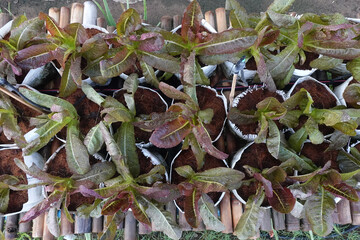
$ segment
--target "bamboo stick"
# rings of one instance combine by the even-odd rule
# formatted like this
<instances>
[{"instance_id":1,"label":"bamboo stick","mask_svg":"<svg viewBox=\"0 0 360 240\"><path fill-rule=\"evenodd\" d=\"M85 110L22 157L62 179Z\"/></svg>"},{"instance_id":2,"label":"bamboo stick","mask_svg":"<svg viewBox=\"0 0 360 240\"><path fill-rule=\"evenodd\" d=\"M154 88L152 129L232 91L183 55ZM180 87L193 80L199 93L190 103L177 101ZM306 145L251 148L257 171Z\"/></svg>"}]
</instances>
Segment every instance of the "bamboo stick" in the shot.
<instances>
[{"instance_id":1,"label":"bamboo stick","mask_svg":"<svg viewBox=\"0 0 360 240\"><path fill-rule=\"evenodd\" d=\"M74 224L70 222L67 218L64 210L62 208L61 212L60 223L61 221L60 230L60 234L61 236L70 235L74 233Z\"/></svg>"},{"instance_id":2,"label":"bamboo stick","mask_svg":"<svg viewBox=\"0 0 360 240\"><path fill-rule=\"evenodd\" d=\"M342 224L348 224L352 223L351 212L350 205L350 201L346 199L342 199L341 201L337 203L337 207L338 213L339 223Z\"/></svg>"},{"instance_id":3,"label":"bamboo stick","mask_svg":"<svg viewBox=\"0 0 360 240\"><path fill-rule=\"evenodd\" d=\"M91 225L92 227L91 219L90 217L86 218L79 217L75 215L74 233L77 234L90 233L91 231Z\"/></svg>"},{"instance_id":4,"label":"bamboo stick","mask_svg":"<svg viewBox=\"0 0 360 240\"><path fill-rule=\"evenodd\" d=\"M44 221L45 215L46 214L42 214L33 220L32 237L35 238L42 238L43 234Z\"/></svg>"},{"instance_id":5,"label":"bamboo stick","mask_svg":"<svg viewBox=\"0 0 360 240\"><path fill-rule=\"evenodd\" d=\"M335 224L340 224L338 210L336 206L334 213L332 215L333 220Z\"/></svg>"},{"instance_id":6,"label":"bamboo stick","mask_svg":"<svg viewBox=\"0 0 360 240\"><path fill-rule=\"evenodd\" d=\"M0 13L0 28L4 26L4 25L10 21L11 21L12 18L11 18L10 14L6 13Z\"/></svg>"},{"instance_id":7,"label":"bamboo stick","mask_svg":"<svg viewBox=\"0 0 360 240\"><path fill-rule=\"evenodd\" d=\"M285 214L277 212L278 211L272 210L272 217L275 230L284 230L286 229L285 222Z\"/></svg>"},{"instance_id":8,"label":"bamboo stick","mask_svg":"<svg viewBox=\"0 0 360 240\"><path fill-rule=\"evenodd\" d=\"M264 231L270 231L272 230L271 221L272 216L271 215L271 209L269 208L264 210L264 214L263 217L261 221L260 229Z\"/></svg>"},{"instance_id":9,"label":"bamboo stick","mask_svg":"<svg viewBox=\"0 0 360 240\"><path fill-rule=\"evenodd\" d=\"M184 231L191 231L191 227L186 220L185 215L184 213L179 211L179 224L180 228Z\"/></svg>"},{"instance_id":10,"label":"bamboo stick","mask_svg":"<svg viewBox=\"0 0 360 240\"><path fill-rule=\"evenodd\" d=\"M310 231L311 229L311 227L307 219L308 218L304 218L302 219L301 220L301 229L304 231Z\"/></svg>"},{"instance_id":11,"label":"bamboo stick","mask_svg":"<svg viewBox=\"0 0 360 240\"><path fill-rule=\"evenodd\" d=\"M59 26L62 28L66 27L70 22L70 9L67 7L61 7L60 11L60 15Z\"/></svg>"},{"instance_id":12,"label":"bamboo stick","mask_svg":"<svg viewBox=\"0 0 360 240\"><path fill-rule=\"evenodd\" d=\"M225 31L227 29L226 14L225 8L218 8L215 10L217 26L217 31L220 32Z\"/></svg>"},{"instance_id":13,"label":"bamboo stick","mask_svg":"<svg viewBox=\"0 0 360 240\"><path fill-rule=\"evenodd\" d=\"M97 7L93 1L85 1L83 5L84 5L83 15L83 19L82 23L85 24L96 25L97 21Z\"/></svg>"},{"instance_id":14,"label":"bamboo stick","mask_svg":"<svg viewBox=\"0 0 360 240\"><path fill-rule=\"evenodd\" d=\"M182 19L180 15L174 15L173 18L173 28L177 27L177 26L181 25Z\"/></svg>"},{"instance_id":15,"label":"bamboo stick","mask_svg":"<svg viewBox=\"0 0 360 240\"><path fill-rule=\"evenodd\" d=\"M43 225L43 239L46 240L55 240L55 238L51 233L48 228L47 223L48 212L46 212L45 215Z\"/></svg>"},{"instance_id":16,"label":"bamboo stick","mask_svg":"<svg viewBox=\"0 0 360 240\"><path fill-rule=\"evenodd\" d=\"M132 212L128 211L126 214L125 218L124 235L124 240L135 240L137 239L136 226L136 221L134 217Z\"/></svg>"},{"instance_id":17,"label":"bamboo stick","mask_svg":"<svg viewBox=\"0 0 360 240\"><path fill-rule=\"evenodd\" d=\"M286 214L285 218L286 220L286 230L289 231L296 231L300 230L300 219L297 218L290 214Z\"/></svg>"},{"instance_id":18,"label":"bamboo stick","mask_svg":"<svg viewBox=\"0 0 360 240\"><path fill-rule=\"evenodd\" d=\"M104 28L106 28L106 22L105 18L101 17L98 17L96 23L97 26Z\"/></svg>"},{"instance_id":19,"label":"bamboo stick","mask_svg":"<svg viewBox=\"0 0 360 240\"><path fill-rule=\"evenodd\" d=\"M51 18L53 18L56 23L59 24L60 22L60 9L55 7L53 7L49 9L48 14Z\"/></svg>"},{"instance_id":20,"label":"bamboo stick","mask_svg":"<svg viewBox=\"0 0 360 240\"><path fill-rule=\"evenodd\" d=\"M215 23L215 17L213 12L212 11L208 11L206 12L205 13L205 19L214 29L216 28Z\"/></svg>"},{"instance_id":21,"label":"bamboo stick","mask_svg":"<svg viewBox=\"0 0 360 240\"><path fill-rule=\"evenodd\" d=\"M230 193L228 192L226 192L220 204L220 210L221 220L224 225L225 225L225 229L221 232L226 233L231 233L233 232L232 221L231 207L230 198Z\"/></svg>"},{"instance_id":22,"label":"bamboo stick","mask_svg":"<svg viewBox=\"0 0 360 240\"><path fill-rule=\"evenodd\" d=\"M6 240L10 239L14 239L17 237L18 229L18 222L19 214L15 214L13 215L7 216L6 220L5 229L5 238Z\"/></svg>"},{"instance_id":23,"label":"bamboo stick","mask_svg":"<svg viewBox=\"0 0 360 240\"><path fill-rule=\"evenodd\" d=\"M351 208L352 220L352 224L355 225L360 225L360 201L356 202L351 202L350 204ZM360 195L359 192L358 195Z\"/></svg>"},{"instance_id":24,"label":"bamboo stick","mask_svg":"<svg viewBox=\"0 0 360 240\"><path fill-rule=\"evenodd\" d=\"M139 223L138 228L139 226L138 233L141 235L147 234L151 233L152 229L151 227L147 226L147 225L140 222Z\"/></svg>"},{"instance_id":25,"label":"bamboo stick","mask_svg":"<svg viewBox=\"0 0 360 240\"><path fill-rule=\"evenodd\" d=\"M171 31L173 27L173 21L172 17L171 17L167 15L162 17L161 18L161 28L168 31Z\"/></svg>"},{"instance_id":26,"label":"bamboo stick","mask_svg":"<svg viewBox=\"0 0 360 240\"><path fill-rule=\"evenodd\" d=\"M231 195L231 200L232 214L233 228L235 229L237 225L237 224L241 217L243 212L243 207L241 202L237 199L236 198L232 193Z\"/></svg>"},{"instance_id":27,"label":"bamboo stick","mask_svg":"<svg viewBox=\"0 0 360 240\"><path fill-rule=\"evenodd\" d=\"M80 3L73 3L71 7L70 22L71 23L82 23L83 21L83 19L84 5Z\"/></svg>"},{"instance_id":28,"label":"bamboo stick","mask_svg":"<svg viewBox=\"0 0 360 240\"><path fill-rule=\"evenodd\" d=\"M31 221L27 221L29 222L19 223L19 231L20 233L27 232L31 232L32 224L32 222ZM20 213L20 215L19 219L20 219L26 214L24 213ZM0 225L0 232L2 228Z\"/></svg>"},{"instance_id":29,"label":"bamboo stick","mask_svg":"<svg viewBox=\"0 0 360 240\"><path fill-rule=\"evenodd\" d=\"M97 218L93 217L92 220L92 232L95 233L101 233L103 230L103 218L102 216Z\"/></svg>"}]
</instances>

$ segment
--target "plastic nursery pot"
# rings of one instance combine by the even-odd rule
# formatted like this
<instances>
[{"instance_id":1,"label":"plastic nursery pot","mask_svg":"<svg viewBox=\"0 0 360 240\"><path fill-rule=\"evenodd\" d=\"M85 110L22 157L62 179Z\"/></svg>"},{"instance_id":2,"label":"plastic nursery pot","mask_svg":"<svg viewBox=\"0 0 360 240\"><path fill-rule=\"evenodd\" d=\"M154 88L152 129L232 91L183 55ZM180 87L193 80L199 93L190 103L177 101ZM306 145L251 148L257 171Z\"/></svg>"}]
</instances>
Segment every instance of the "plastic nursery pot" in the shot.
<instances>
[{"instance_id":1,"label":"plastic nursery pot","mask_svg":"<svg viewBox=\"0 0 360 240\"><path fill-rule=\"evenodd\" d=\"M345 100L343 95L345 90L352 82L354 80L353 77L350 77L344 82L338 86L334 89L334 93L338 98L341 104L345 106L347 106L346 100ZM357 82L356 79L354 82L358 83Z\"/></svg>"},{"instance_id":2,"label":"plastic nursery pot","mask_svg":"<svg viewBox=\"0 0 360 240\"><path fill-rule=\"evenodd\" d=\"M274 166L278 166L282 163L273 157L268 151L266 145L263 143L259 144L253 143L255 142L250 142L242 148L236 152L232 160L231 164L231 168L241 171L246 174L244 180L245 180L250 178L243 167L244 165L248 165L262 170L266 168L270 168ZM245 204L250 196L256 193L256 184L251 184L248 186L243 185L238 189L232 191L235 197L241 202ZM270 208L270 207L265 197L264 203L263 201L262 207Z\"/></svg>"},{"instance_id":3,"label":"plastic nursery pot","mask_svg":"<svg viewBox=\"0 0 360 240\"><path fill-rule=\"evenodd\" d=\"M209 124L204 124L204 125L208 132L212 140L212 142L216 142L222 134L226 122L227 116L227 100L225 96L224 96L222 92L220 94L213 88L209 86L201 85L196 86L197 97L200 109L203 110L210 108L213 109L214 113L212 120ZM181 84L177 89L183 91L183 86ZM173 99L172 104L175 102Z\"/></svg>"},{"instance_id":4,"label":"plastic nursery pot","mask_svg":"<svg viewBox=\"0 0 360 240\"><path fill-rule=\"evenodd\" d=\"M155 91L147 87L139 86L134 96L135 100L136 116L144 115L148 115L154 112L158 113L165 112L168 108L166 101ZM134 127L135 139L136 143L148 143L151 135L151 132L144 131L137 127ZM124 106L128 106L127 105L124 98L124 94L127 90L121 89L113 93L113 97L123 104ZM120 127L121 123L114 123L113 125L114 133Z\"/></svg>"},{"instance_id":5,"label":"plastic nursery pot","mask_svg":"<svg viewBox=\"0 0 360 240\"><path fill-rule=\"evenodd\" d=\"M173 159L171 163L170 170L170 182L174 184L178 184L186 180L184 177L182 177L176 173L175 169L178 167L187 165L191 166L194 171L197 167L197 163L194 154L190 148L186 150L180 150ZM201 172L210 169L218 167L228 167L228 166L225 160L220 160L206 153L204 161L204 166L200 170L194 172ZM216 207L221 201L225 194L225 192L219 193L221 192L210 192L208 194L215 204ZM174 200L175 206L183 213L184 212L183 207L185 198L183 196Z\"/></svg>"},{"instance_id":6,"label":"plastic nursery pot","mask_svg":"<svg viewBox=\"0 0 360 240\"><path fill-rule=\"evenodd\" d=\"M304 77L298 79L294 84L287 94L287 97L290 97L302 88L306 89L311 95L314 102L312 105L318 109L329 109L337 106L341 104L339 100L336 95L332 92L328 86L311 77ZM334 129L330 127L323 125L319 125L319 130L323 133L325 137L329 137L334 131ZM306 121L307 117L306 116L301 116L299 120L299 126L293 130L297 131Z\"/></svg>"},{"instance_id":7,"label":"plastic nursery pot","mask_svg":"<svg viewBox=\"0 0 360 240\"><path fill-rule=\"evenodd\" d=\"M307 52L305 50L306 60L303 65L298 64L300 63L295 64L295 69L293 73L293 78L291 79L295 80L299 78L309 76L314 73L317 69L315 68L310 67L310 62L320 57L322 57L315 53Z\"/></svg>"},{"instance_id":8,"label":"plastic nursery pot","mask_svg":"<svg viewBox=\"0 0 360 240\"><path fill-rule=\"evenodd\" d=\"M15 165L14 159L17 158L24 161L24 162L29 168L34 164L41 169L44 165L44 159L40 154L36 152L30 155L26 156L22 156L22 150L18 148L14 143L12 147L9 143L3 147L5 145L0 145L0 154L1 158L0 165L0 175L7 174L15 176L19 178L21 184L35 184L41 182L41 181L26 174L19 168ZM36 187L22 191L14 191L10 190L9 206L7 212L2 214L6 216L26 212L36 205L44 199L43 194L43 186L38 186ZM26 134L27 138L31 138L32 132Z\"/></svg>"},{"instance_id":9,"label":"plastic nursery pot","mask_svg":"<svg viewBox=\"0 0 360 240\"><path fill-rule=\"evenodd\" d=\"M259 87L255 86L256 87L251 87L246 90L235 97L232 106L242 111L247 110L256 110L257 103L263 100L268 97L274 97L281 102L282 102L287 98L284 92L280 90L275 91L277 92L272 92L268 90L263 86ZM258 124L254 123L245 125L237 125L229 120L228 121L231 130L238 136L243 139L249 141L253 141L257 136L257 132Z\"/></svg>"},{"instance_id":10,"label":"plastic nursery pot","mask_svg":"<svg viewBox=\"0 0 360 240\"><path fill-rule=\"evenodd\" d=\"M202 69L206 77L208 77L216 70L217 66L218 65L206 65L208 66L204 66L200 69ZM217 33L217 31L204 19L202 19L201 24L201 25L204 29L210 33ZM182 26L183 25L180 25L176 27L170 32L174 33L179 32ZM180 79L181 78L180 73L176 73L175 76Z\"/></svg>"}]
</instances>

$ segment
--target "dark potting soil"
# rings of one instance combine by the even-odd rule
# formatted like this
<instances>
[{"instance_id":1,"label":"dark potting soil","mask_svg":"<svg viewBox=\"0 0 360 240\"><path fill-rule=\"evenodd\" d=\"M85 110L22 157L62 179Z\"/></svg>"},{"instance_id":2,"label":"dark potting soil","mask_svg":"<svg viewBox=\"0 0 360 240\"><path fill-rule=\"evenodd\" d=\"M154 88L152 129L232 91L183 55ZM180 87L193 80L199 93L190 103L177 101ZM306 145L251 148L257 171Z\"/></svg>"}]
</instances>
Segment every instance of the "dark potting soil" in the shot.
<instances>
[{"instance_id":1,"label":"dark potting soil","mask_svg":"<svg viewBox=\"0 0 360 240\"><path fill-rule=\"evenodd\" d=\"M187 165L191 166L194 171L197 172L201 172L210 169L220 167L226 167L226 166L223 161L216 158L208 154L205 155L205 162L203 167L198 171L196 171L197 167L196 159L191 149L187 149L189 150L183 150L178 156L175 160L172 166L172 177L171 182L175 184L178 184L186 180L185 178L177 174L178 173L174 170L178 167ZM210 192L208 194L212 200L216 203L220 197L222 193L216 192ZM177 205L182 209L184 209L184 203L185 197L183 196L176 200Z\"/></svg>"},{"instance_id":2,"label":"dark potting soil","mask_svg":"<svg viewBox=\"0 0 360 240\"><path fill-rule=\"evenodd\" d=\"M248 165L261 170L275 166L280 166L281 162L273 157L268 151L265 143L257 144L254 143L247 148L242 154L241 159L235 164L234 169L238 170L245 173L245 179L252 179L247 173L243 167L244 165ZM250 196L255 194L258 186L255 184L251 184L248 186L244 184L237 190L238 193L246 202ZM268 201L267 203L266 197L263 203L263 206L268 206Z\"/></svg>"},{"instance_id":3,"label":"dark potting soil","mask_svg":"<svg viewBox=\"0 0 360 240\"><path fill-rule=\"evenodd\" d=\"M198 102L201 110L209 109L207 108L213 109L214 113L212 120L209 124L204 124L204 125L208 132L212 140L215 140L216 138L220 133L223 127L223 124L226 118L226 113L223 100L221 98L217 97L215 92L205 87L198 86L196 87Z\"/></svg>"},{"instance_id":4,"label":"dark potting soil","mask_svg":"<svg viewBox=\"0 0 360 240\"><path fill-rule=\"evenodd\" d=\"M136 61L135 64L132 65L129 69L124 72L124 74L131 75L129 74L135 73L137 74L139 78L143 76L143 75L140 63L139 61Z\"/></svg>"},{"instance_id":5,"label":"dark potting soil","mask_svg":"<svg viewBox=\"0 0 360 240\"><path fill-rule=\"evenodd\" d=\"M336 98L331 94L328 91L324 86L314 81L310 80L306 81L304 81L296 85L293 92L290 94L293 95L297 92L302 88L306 89L310 94L314 102L313 105L315 108L322 109L327 109L332 108L336 106Z\"/></svg>"},{"instance_id":6,"label":"dark potting soil","mask_svg":"<svg viewBox=\"0 0 360 240\"><path fill-rule=\"evenodd\" d=\"M275 97L279 102L283 102L283 97L276 93L262 88L257 88L259 89L254 89L246 94L244 97L240 99L238 105L235 107L241 111L246 111L257 110L256 105L261 101L268 97ZM236 125L240 130L243 134L257 134L258 124L256 123L250 123L252 124L240 125ZM274 122L279 126L277 127L283 128L283 126L276 121Z\"/></svg>"},{"instance_id":7,"label":"dark potting soil","mask_svg":"<svg viewBox=\"0 0 360 240\"><path fill-rule=\"evenodd\" d=\"M10 98L12 103L16 110L17 114L16 116L18 125L19 126L22 133L24 134L34 128L34 126L30 126L30 119L31 117L35 117L41 114L18 101L12 98ZM1 130L0 137L0 143L6 143L4 144L10 143L14 143L14 141L12 140L8 140L2 131Z\"/></svg>"},{"instance_id":8,"label":"dark potting soil","mask_svg":"<svg viewBox=\"0 0 360 240\"><path fill-rule=\"evenodd\" d=\"M64 99L69 102L75 107L80 118L80 132L85 136L91 129L93 127L100 122L101 118L100 119L100 114L101 108L95 103L88 99L81 89L77 89L76 91L69 96L65 98ZM65 138L66 133L64 128L61 134L59 135L63 138Z\"/></svg>"},{"instance_id":9,"label":"dark potting soil","mask_svg":"<svg viewBox=\"0 0 360 240\"><path fill-rule=\"evenodd\" d=\"M150 90L142 88L138 88L134 96L135 100L136 116L144 115L148 115L154 112L160 113L166 111L166 106L158 94ZM134 128L136 142L148 142L151 135L151 132L144 131L137 127ZM125 90L121 90L116 93L115 98L125 106L127 106L124 97ZM114 133L120 127L121 123L113 123Z\"/></svg>"},{"instance_id":10,"label":"dark potting soil","mask_svg":"<svg viewBox=\"0 0 360 240\"><path fill-rule=\"evenodd\" d=\"M299 62L294 65L296 69L303 70L310 70L313 68L310 65L311 61L312 61L318 58L319 56L318 54L310 52L306 52L305 50L305 54L306 58L305 62L301 65L300 62Z\"/></svg>"},{"instance_id":11,"label":"dark potting soil","mask_svg":"<svg viewBox=\"0 0 360 240\"><path fill-rule=\"evenodd\" d=\"M64 178L68 178L72 176L73 174L68 166L66 159L66 152L65 148L62 148L57 154L55 158L53 159L48 163L46 172L52 175ZM68 209L71 211L76 211L76 208L84 204L91 204L95 201L93 197L85 197L80 193L75 193L70 196L70 203ZM92 165L98 162L94 157L90 156L90 164Z\"/></svg>"},{"instance_id":12,"label":"dark potting soil","mask_svg":"<svg viewBox=\"0 0 360 240\"><path fill-rule=\"evenodd\" d=\"M328 146L329 148L329 143L325 142L316 145L308 142L309 143L304 143L304 145L301 151L301 155L303 155L312 160L314 164L318 166L318 167L322 167L329 161L331 161L331 168L340 171L339 168L337 161L336 162L339 151L337 150L327 150Z\"/></svg>"},{"instance_id":13,"label":"dark potting soil","mask_svg":"<svg viewBox=\"0 0 360 240\"><path fill-rule=\"evenodd\" d=\"M10 150L6 150L0 151L0 175L6 174L15 176L20 180L19 184L27 184L27 180L26 175L20 168L18 168L14 161L15 157L23 161L22 153L22 149L12 149ZM10 190L9 202L7 212L5 213L10 213L20 211L22 207L28 200L28 196L27 191L14 191Z\"/></svg>"}]
</instances>

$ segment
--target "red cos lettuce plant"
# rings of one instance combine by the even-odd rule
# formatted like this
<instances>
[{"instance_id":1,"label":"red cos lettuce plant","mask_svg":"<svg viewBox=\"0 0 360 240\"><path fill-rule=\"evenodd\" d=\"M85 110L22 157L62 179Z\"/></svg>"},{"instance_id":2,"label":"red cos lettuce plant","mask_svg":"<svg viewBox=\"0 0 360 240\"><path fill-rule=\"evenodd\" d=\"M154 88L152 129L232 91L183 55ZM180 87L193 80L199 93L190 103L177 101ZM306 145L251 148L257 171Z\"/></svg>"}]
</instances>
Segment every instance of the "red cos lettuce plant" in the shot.
<instances>
[{"instance_id":1,"label":"red cos lettuce plant","mask_svg":"<svg viewBox=\"0 0 360 240\"><path fill-rule=\"evenodd\" d=\"M75 172L70 178L63 178L49 174L40 169L34 164L28 168L22 161L15 159L17 166L27 174L42 181L35 186L45 185L48 192L51 192L48 197L28 211L21 220L21 222L26 222L35 218L51 208L60 208L62 203L62 209L64 210L69 221L73 222L71 215L68 211L67 208L70 203L70 195L80 192L86 197L90 197L94 196L101 199L101 196L96 194L89 189L95 188L101 183L111 178L115 173L115 166L110 162L104 162L93 164L89 171L80 171L85 173L83 174L78 174Z\"/></svg>"},{"instance_id":2,"label":"red cos lettuce plant","mask_svg":"<svg viewBox=\"0 0 360 240\"><path fill-rule=\"evenodd\" d=\"M146 77L147 81L156 86L158 85L158 80L155 74L153 67L167 72L175 73L179 71L179 65L176 59L162 52L164 41L163 37L158 33L152 31L147 27L142 25L142 22L139 14L135 10L130 8L121 15L117 23L117 35L111 34L106 37L108 42L113 44L109 50L107 58L98 58L101 75L106 78L118 76L122 73L134 66L137 61L139 61L143 75Z\"/></svg>"},{"instance_id":3,"label":"red cos lettuce plant","mask_svg":"<svg viewBox=\"0 0 360 240\"><path fill-rule=\"evenodd\" d=\"M170 237L176 239L181 238L181 229L171 219L170 213L163 210L163 204L173 200L179 196L179 192L177 186L163 183L162 180L165 173L165 167L161 165L157 165L147 173L140 175L134 175L130 172L124 157L121 152L118 144L113 138L105 125L101 121L100 128L102 133L110 156L116 167L116 171L120 175L105 182L105 187L95 190L95 195L99 194L106 199L101 211L102 215L113 215L118 212L125 212L131 209L136 219L146 225L151 226L151 221L157 226L157 230L162 231Z\"/></svg>"},{"instance_id":4,"label":"red cos lettuce plant","mask_svg":"<svg viewBox=\"0 0 360 240\"><path fill-rule=\"evenodd\" d=\"M259 227L259 219L261 219L262 211L260 207L266 196L268 202L273 208L273 209L282 213L290 213L294 207L296 200L288 187L284 186L284 184L287 178L287 173L279 166L275 166L269 169L264 169L262 172L258 169L245 165L244 167L251 178L243 181L242 184L257 184L257 190L255 195L250 196L247 202L244 214L241 217L233 233L241 239L248 238L255 234Z\"/></svg>"},{"instance_id":5,"label":"red cos lettuce plant","mask_svg":"<svg viewBox=\"0 0 360 240\"><path fill-rule=\"evenodd\" d=\"M201 68L200 62L207 64L219 64L234 56L238 59L238 55L237 53L246 49L254 43L257 37L255 32L250 29L233 29L225 31L221 33L212 33L202 32L201 27L201 22L203 17L199 3L196 1L192 1L188 6L183 17L181 30L181 34L173 33L165 31L161 31L166 43L165 47L167 52L171 55L180 59L180 73L185 92L194 98L194 94L190 94L186 89L188 86L193 86L195 83L208 85L210 84L209 80L204 74Z\"/></svg>"},{"instance_id":6,"label":"red cos lettuce plant","mask_svg":"<svg viewBox=\"0 0 360 240\"><path fill-rule=\"evenodd\" d=\"M154 113L149 116L149 119L139 121L134 123L137 126L143 129L150 130L154 130L149 141L156 146L162 148L169 148L174 147L181 143L185 139L183 147L185 150L190 144L197 160L198 169L202 168L205 152L219 159L226 159L228 155L220 151L212 145L212 141L203 123L210 123L214 113L212 109L200 110L198 105L188 94L184 93L165 83L161 82L159 85L160 90L167 96L176 100L180 100L185 102L174 103L165 113Z\"/></svg>"},{"instance_id":7,"label":"red cos lettuce plant","mask_svg":"<svg viewBox=\"0 0 360 240\"><path fill-rule=\"evenodd\" d=\"M181 193L185 197L184 206L185 216L188 223L195 228L199 226L199 215L201 217L208 228L216 231L220 231L224 229L223 224L218 220L216 212L214 208L214 204L210 197L206 195L206 193L213 192L224 192L228 190L232 190L237 188L241 185L241 181L244 177L243 173L237 170L221 167L211 169L200 172L196 172L188 165L187 165L176 168L175 170L178 174L186 179L186 181L180 183L179 186Z\"/></svg>"}]
</instances>

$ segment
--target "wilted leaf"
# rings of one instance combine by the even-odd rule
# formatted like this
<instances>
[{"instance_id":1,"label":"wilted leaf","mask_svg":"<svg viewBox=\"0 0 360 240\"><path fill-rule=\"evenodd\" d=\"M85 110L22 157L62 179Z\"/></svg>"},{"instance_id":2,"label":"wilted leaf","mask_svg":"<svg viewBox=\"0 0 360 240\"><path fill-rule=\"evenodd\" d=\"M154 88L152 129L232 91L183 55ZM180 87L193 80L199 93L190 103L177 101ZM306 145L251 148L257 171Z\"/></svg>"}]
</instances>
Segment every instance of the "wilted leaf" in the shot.
<instances>
[{"instance_id":1,"label":"wilted leaf","mask_svg":"<svg viewBox=\"0 0 360 240\"><path fill-rule=\"evenodd\" d=\"M88 83L85 82L81 84L82 90L88 99L100 106L105 100L102 96L93 89Z\"/></svg>"},{"instance_id":2,"label":"wilted leaf","mask_svg":"<svg viewBox=\"0 0 360 240\"><path fill-rule=\"evenodd\" d=\"M272 182L273 194L274 195L270 198L268 197L269 204L277 211L283 213L289 213L293 210L296 200L289 189L285 187L281 186L281 184L277 182L276 183Z\"/></svg>"}]
</instances>

